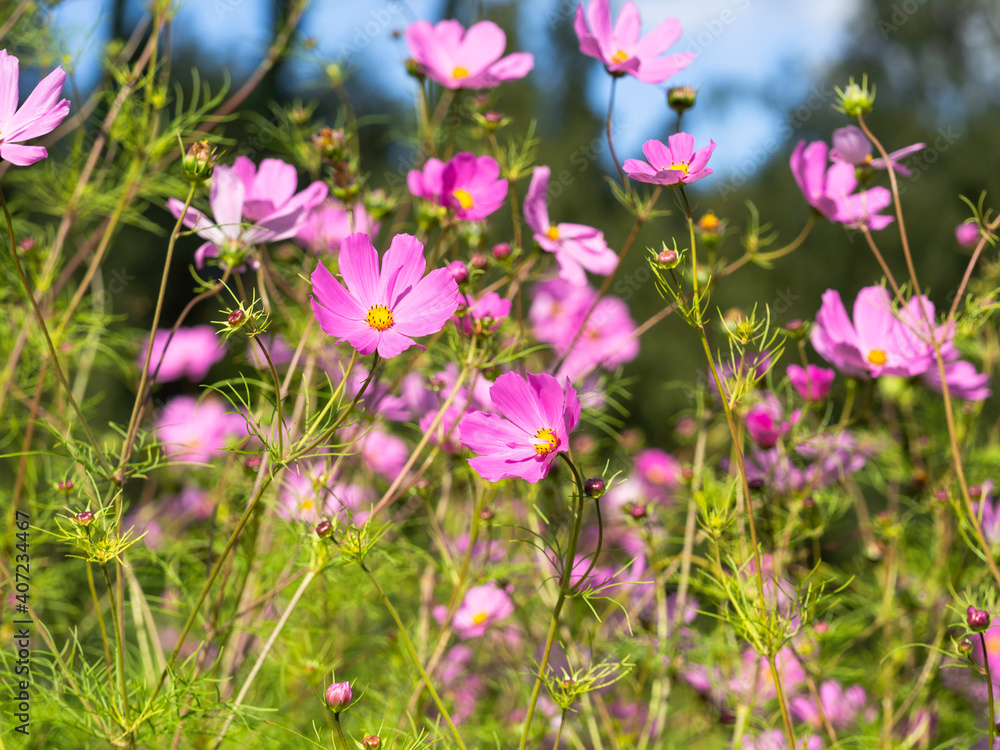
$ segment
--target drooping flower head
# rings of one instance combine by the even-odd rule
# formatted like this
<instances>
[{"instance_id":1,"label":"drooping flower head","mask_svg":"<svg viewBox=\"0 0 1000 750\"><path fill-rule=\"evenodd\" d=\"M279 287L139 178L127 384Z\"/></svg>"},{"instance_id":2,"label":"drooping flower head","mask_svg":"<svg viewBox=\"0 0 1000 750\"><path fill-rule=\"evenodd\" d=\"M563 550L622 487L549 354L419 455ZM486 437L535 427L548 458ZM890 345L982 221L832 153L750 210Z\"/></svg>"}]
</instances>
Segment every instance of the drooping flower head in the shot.
<instances>
[{"instance_id":1,"label":"drooping flower head","mask_svg":"<svg viewBox=\"0 0 1000 750\"><path fill-rule=\"evenodd\" d=\"M242 167L243 176L233 167L217 165L213 173L209 202L212 209L214 221L193 207L184 212L184 225L195 230L198 235L208 241L195 252L196 265L201 269L206 258L219 257L225 265L241 265L251 246L294 236L307 220L312 209L326 198L326 186L315 182L312 187L277 205L261 198L247 199L246 166ZM175 217L180 217L184 209L184 203L176 199L169 199L167 207ZM244 214L245 202L255 215L271 206L274 210L250 221L250 217ZM286 191L275 196L284 196ZM251 259L251 264L258 262Z\"/></svg>"},{"instance_id":2,"label":"drooping flower head","mask_svg":"<svg viewBox=\"0 0 1000 750\"><path fill-rule=\"evenodd\" d=\"M636 159L627 159L623 166L624 170L631 178L642 182L672 186L688 184L713 174L713 170L706 167L716 145L712 139L710 145L694 151L694 136L682 132L669 136L667 145L657 140L649 140L642 147L648 162Z\"/></svg>"},{"instance_id":3,"label":"drooping flower head","mask_svg":"<svg viewBox=\"0 0 1000 750\"><path fill-rule=\"evenodd\" d=\"M328 334L347 341L362 354L377 352L383 358L394 357L417 343L412 339L441 331L460 303L458 287L448 269L436 269L424 276L426 265L423 244L413 236L404 234L395 236L381 261L368 236L363 233L353 233L343 240L339 257L339 266L346 290L320 261L312 276L313 291L312 308L321 328Z\"/></svg>"},{"instance_id":4,"label":"drooping flower head","mask_svg":"<svg viewBox=\"0 0 1000 750\"><path fill-rule=\"evenodd\" d=\"M156 374L156 381L167 382L183 377L196 382L204 379L210 368L225 356L225 347L212 326L203 325L190 327L179 327L171 339L170 330L158 329L154 338L150 366L150 375ZM148 342L148 338L140 349L138 363L140 367L144 364Z\"/></svg>"},{"instance_id":5,"label":"drooping flower head","mask_svg":"<svg viewBox=\"0 0 1000 750\"><path fill-rule=\"evenodd\" d=\"M634 2L626 2L612 27L610 0L593 0L585 11L582 3L577 8L573 26L579 41L580 52L600 60L612 75L631 75L645 83L660 83L689 65L695 57L694 53L682 53L661 57L680 37L683 29L676 18L668 18L641 39L641 18Z\"/></svg>"},{"instance_id":6,"label":"drooping flower head","mask_svg":"<svg viewBox=\"0 0 1000 750\"><path fill-rule=\"evenodd\" d=\"M479 455L469 460L470 465L487 481L518 477L534 483L546 476L558 454L569 449L569 434L579 420L581 405L575 390L567 380L564 386L549 374L528 374L527 379L515 373L505 373L499 377L490 389L491 403L498 414L476 412L465 417L460 426L460 439L465 446Z\"/></svg>"},{"instance_id":7,"label":"drooping flower head","mask_svg":"<svg viewBox=\"0 0 1000 750\"><path fill-rule=\"evenodd\" d=\"M883 158L873 158L873 146L871 142L861 129L853 125L850 125L834 130L832 137L833 147L830 152L830 158L835 162L843 162L857 167L868 168L876 170L887 170L887 165ZM910 177L911 171L898 160L925 148L925 144L917 143L893 152L888 155L894 171L904 176Z\"/></svg>"},{"instance_id":8,"label":"drooping flower head","mask_svg":"<svg viewBox=\"0 0 1000 750\"><path fill-rule=\"evenodd\" d=\"M586 271L605 276L614 271L618 261L617 254L608 247L602 232L592 227L573 223L551 224L547 204L547 193L551 170L546 166L536 166L523 205L525 221L534 231L534 238L543 250L554 253L559 267L559 276L580 287L587 283Z\"/></svg>"},{"instance_id":9,"label":"drooping flower head","mask_svg":"<svg viewBox=\"0 0 1000 750\"><path fill-rule=\"evenodd\" d=\"M507 181L499 178L500 170L498 163L490 156L477 156L470 152L461 152L446 163L434 158L428 159L422 170L410 170L406 182L411 193L454 211L457 219L472 221L483 220L498 209L506 198L508 187Z\"/></svg>"},{"instance_id":10,"label":"drooping flower head","mask_svg":"<svg viewBox=\"0 0 1000 750\"><path fill-rule=\"evenodd\" d=\"M70 105L69 99L60 99L66 75L61 66L49 73L35 88L18 109L19 89L19 60L5 50L0 50L0 158L18 166L27 166L47 157L47 151L44 147L23 145L24 141L44 135L54 130L69 113Z\"/></svg>"},{"instance_id":11,"label":"drooping flower head","mask_svg":"<svg viewBox=\"0 0 1000 750\"><path fill-rule=\"evenodd\" d=\"M405 38L409 49L422 74L448 89L483 89L494 88L505 81L523 78L533 68L534 60L530 53L513 53L503 57L507 37L500 27L488 20L474 24L467 30L456 20L444 20L432 25L429 21L421 20L411 24L405 31Z\"/></svg>"}]
</instances>

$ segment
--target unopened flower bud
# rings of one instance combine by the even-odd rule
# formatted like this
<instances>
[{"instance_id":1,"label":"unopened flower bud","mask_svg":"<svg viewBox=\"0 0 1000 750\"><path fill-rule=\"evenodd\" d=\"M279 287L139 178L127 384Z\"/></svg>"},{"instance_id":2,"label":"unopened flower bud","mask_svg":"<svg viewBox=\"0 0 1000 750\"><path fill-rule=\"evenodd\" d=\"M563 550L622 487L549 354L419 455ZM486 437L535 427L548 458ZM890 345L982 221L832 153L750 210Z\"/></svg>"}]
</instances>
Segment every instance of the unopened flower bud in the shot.
<instances>
[{"instance_id":1,"label":"unopened flower bud","mask_svg":"<svg viewBox=\"0 0 1000 750\"><path fill-rule=\"evenodd\" d=\"M325 700L328 706L336 712L338 712L349 705L353 699L353 693L349 682L333 683L326 689L325 696Z\"/></svg>"},{"instance_id":2,"label":"unopened flower bud","mask_svg":"<svg viewBox=\"0 0 1000 750\"><path fill-rule=\"evenodd\" d=\"M254 456L249 456L244 460L243 464L246 469L256 472L260 468L262 461L262 457L259 455L252 455Z\"/></svg>"},{"instance_id":3,"label":"unopened flower bud","mask_svg":"<svg viewBox=\"0 0 1000 750\"><path fill-rule=\"evenodd\" d=\"M694 473L693 469L689 466L684 466L681 471L681 475L682 479L686 482L690 482L694 477Z\"/></svg>"},{"instance_id":4,"label":"unopened flower bud","mask_svg":"<svg viewBox=\"0 0 1000 750\"><path fill-rule=\"evenodd\" d=\"M967 610L967 624L970 629L975 632L982 632L988 629L992 618L987 611L979 610L970 604Z\"/></svg>"},{"instance_id":5,"label":"unopened flower bud","mask_svg":"<svg viewBox=\"0 0 1000 750\"><path fill-rule=\"evenodd\" d=\"M469 279L469 274L468 269L465 263L459 260L455 260L448 264L447 269L451 274L457 283L461 285L467 283Z\"/></svg>"},{"instance_id":6,"label":"unopened flower bud","mask_svg":"<svg viewBox=\"0 0 1000 750\"><path fill-rule=\"evenodd\" d=\"M91 511L87 510L79 513L76 516L76 521L82 526L86 526L90 524L94 519L94 515Z\"/></svg>"},{"instance_id":7,"label":"unopened flower bud","mask_svg":"<svg viewBox=\"0 0 1000 750\"><path fill-rule=\"evenodd\" d=\"M511 249L509 243L498 243L492 247L492 255L497 260L504 260L511 256Z\"/></svg>"},{"instance_id":8,"label":"unopened flower bud","mask_svg":"<svg viewBox=\"0 0 1000 750\"><path fill-rule=\"evenodd\" d=\"M694 106L698 92L693 87L685 85L686 86L677 86L668 88L667 93L667 98L668 106L676 112L681 113Z\"/></svg>"},{"instance_id":9,"label":"unopened flower bud","mask_svg":"<svg viewBox=\"0 0 1000 750\"><path fill-rule=\"evenodd\" d=\"M327 520L323 520L315 527L315 533L322 538L328 537L332 531L332 523ZM329 696L329 690L327 692Z\"/></svg>"},{"instance_id":10,"label":"unopened flower bud","mask_svg":"<svg viewBox=\"0 0 1000 750\"><path fill-rule=\"evenodd\" d=\"M754 491L759 490L764 487L765 483L764 479L761 477L753 477L747 479L747 485L749 489Z\"/></svg>"},{"instance_id":11,"label":"unopened flower bud","mask_svg":"<svg viewBox=\"0 0 1000 750\"><path fill-rule=\"evenodd\" d=\"M35 247L36 243L35 239L31 237L27 237L22 240L18 243L19 250L26 252L31 250Z\"/></svg>"},{"instance_id":12,"label":"unopened flower bud","mask_svg":"<svg viewBox=\"0 0 1000 750\"><path fill-rule=\"evenodd\" d=\"M678 253L671 249L665 249L657 255L658 262L665 267L672 268L676 266L678 261Z\"/></svg>"},{"instance_id":13,"label":"unopened flower bud","mask_svg":"<svg viewBox=\"0 0 1000 750\"><path fill-rule=\"evenodd\" d=\"M648 513L646 505L641 503L636 503L629 508L629 513L632 519L636 521L642 521L647 517Z\"/></svg>"},{"instance_id":14,"label":"unopened flower bud","mask_svg":"<svg viewBox=\"0 0 1000 750\"><path fill-rule=\"evenodd\" d=\"M856 118L861 115L867 114L874 108L875 88L868 89L867 76L864 76L861 85L857 84L854 79L850 78L847 87L843 90L836 88L837 98L834 108L852 118Z\"/></svg>"},{"instance_id":15,"label":"unopened flower bud","mask_svg":"<svg viewBox=\"0 0 1000 750\"><path fill-rule=\"evenodd\" d=\"M971 499L978 499L982 496L983 492L982 486L978 485L973 485L968 488L968 493Z\"/></svg>"},{"instance_id":16,"label":"unopened flower bud","mask_svg":"<svg viewBox=\"0 0 1000 750\"><path fill-rule=\"evenodd\" d=\"M798 332L803 330L804 326L804 322L800 319L794 319L787 322L784 327L786 331L794 333Z\"/></svg>"},{"instance_id":17,"label":"unopened flower bud","mask_svg":"<svg viewBox=\"0 0 1000 750\"><path fill-rule=\"evenodd\" d=\"M712 211L708 211L698 220L698 229L704 234L718 234L722 226L722 223L716 215Z\"/></svg>"},{"instance_id":18,"label":"unopened flower bud","mask_svg":"<svg viewBox=\"0 0 1000 750\"><path fill-rule=\"evenodd\" d=\"M295 125L303 125L309 121L309 111L303 108L293 108L289 113L289 118Z\"/></svg>"},{"instance_id":19,"label":"unopened flower bud","mask_svg":"<svg viewBox=\"0 0 1000 750\"><path fill-rule=\"evenodd\" d=\"M587 495L591 497L599 497L605 493L605 483L601 477L592 477L585 480L584 485L584 490Z\"/></svg>"},{"instance_id":20,"label":"unopened flower bud","mask_svg":"<svg viewBox=\"0 0 1000 750\"><path fill-rule=\"evenodd\" d=\"M965 638L957 643L956 646L958 652L964 656L969 656L973 649L973 644L969 639Z\"/></svg>"},{"instance_id":21,"label":"unopened flower bud","mask_svg":"<svg viewBox=\"0 0 1000 750\"><path fill-rule=\"evenodd\" d=\"M347 135L343 129L335 129L328 127L324 127L318 133L314 134L312 138L314 146L323 158L330 161L339 162L345 158L347 140Z\"/></svg>"},{"instance_id":22,"label":"unopened flower bud","mask_svg":"<svg viewBox=\"0 0 1000 750\"><path fill-rule=\"evenodd\" d=\"M230 327L237 328L244 322L246 315L242 309L236 309L228 313L227 322Z\"/></svg>"},{"instance_id":23,"label":"unopened flower bud","mask_svg":"<svg viewBox=\"0 0 1000 750\"><path fill-rule=\"evenodd\" d=\"M489 522L496 516L493 510L489 508L483 508L480 512L480 518L484 521Z\"/></svg>"},{"instance_id":24,"label":"unopened flower bud","mask_svg":"<svg viewBox=\"0 0 1000 750\"><path fill-rule=\"evenodd\" d=\"M412 58L407 58L404 63L407 74L412 77L420 81L423 81L425 77L421 66L417 61Z\"/></svg>"},{"instance_id":25,"label":"unopened flower bud","mask_svg":"<svg viewBox=\"0 0 1000 750\"><path fill-rule=\"evenodd\" d=\"M469 264L471 268L478 270L485 270L488 265L488 260L485 254L477 252L471 256Z\"/></svg>"},{"instance_id":26,"label":"unopened flower bud","mask_svg":"<svg viewBox=\"0 0 1000 750\"><path fill-rule=\"evenodd\" d=\"M186 179L193 183L201 183L213 175L215 150L210 147L207 141L201 140L191 145L182 159L182 171Z\"/></svg>"},{"instance_id":27,"label":"unopened flower bud","mask_svg":"<svg viewBox=\"0 0 1000 750\"><path fill-rule=\"evenodd\" d=\"M367 750L376 750L381 747L382 742L379 736L375 735L368 735L363 738L361 746Z\"/></svg>"},{"instance_id":28,"label":"unopened flower bud","mask_svg":"<svg viewBox=\"0 0 1000 750\"><path fill-rule=\"evenodd\" d=\"M63 494L67 494L72 491L75 485L72 480L66 479L68 480L62 480L58 482L56 488L58 492Z\"/></svg>"}]
</instances>

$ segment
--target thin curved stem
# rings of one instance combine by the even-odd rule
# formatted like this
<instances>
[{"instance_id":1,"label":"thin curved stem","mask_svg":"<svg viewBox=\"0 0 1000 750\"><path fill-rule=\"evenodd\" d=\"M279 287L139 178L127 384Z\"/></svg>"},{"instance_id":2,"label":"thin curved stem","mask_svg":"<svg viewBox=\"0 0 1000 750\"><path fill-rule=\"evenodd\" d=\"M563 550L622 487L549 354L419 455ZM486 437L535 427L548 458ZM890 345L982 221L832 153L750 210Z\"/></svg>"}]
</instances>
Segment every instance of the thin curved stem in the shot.
<instances>
[{"instance_id":1,"label":"thin curved stem","mask_svg":"<svg viewBox=\"0 0 1000 750\"><path fill-rule=\"evenodd\" d=\"M612 130L612 120L616 89L618 77L613 75L609 99L609 103L606 121L606 134L610 152L614 163L622 183L627 195L630 193L630 183L619 161L614 148Z\"/></svg>"},{"instance_id":2,"label":"thin curved stem","mask_svg":"<svg viewBox=\"0 0 1000 750\"><path fill-rule=\"evenodd\" d=\"M989 656L986 645L984 633L980 632L979 635L982 648L986 680L988 689L989 709L989 729L988 727L989 740L988 747L992 749L994 746L994 736L996 731L994 699L994 693L989 662Z\"/></svg>"}]
</instances>

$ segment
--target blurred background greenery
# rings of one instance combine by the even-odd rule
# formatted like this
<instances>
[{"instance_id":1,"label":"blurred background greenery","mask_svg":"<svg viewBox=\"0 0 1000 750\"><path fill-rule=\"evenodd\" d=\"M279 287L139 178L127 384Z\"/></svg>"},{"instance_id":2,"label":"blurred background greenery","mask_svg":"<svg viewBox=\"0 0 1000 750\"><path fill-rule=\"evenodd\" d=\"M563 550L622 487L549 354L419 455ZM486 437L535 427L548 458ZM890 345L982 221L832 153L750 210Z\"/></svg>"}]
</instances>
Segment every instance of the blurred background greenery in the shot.
<instances>
[{"instance_id":1,"label":"blurred background greenery","mask_svg":"<svg viewBox=\"0 0 1000 750\"><path fill-rule=\"evenodd\" d=\"M810 214L788 168L788 156L798 140L826 139L847 120L832 109L833 87L865 73L878 89L876 108L868 122L890 150L922 140L929 148L909 161L915 176L904 180L904 209L919 276L940 308L949 302L967 261L952 237L955 225L970 215L958 195L997 197L1000 180L992 141L1000 131L1000 28L995 0L832 0L809 3L714 0L707 2L639 2L646 31L665 17L677 16L686 32L672 51L696 51L699 60L666 84L690 84L701 89L696 106L684 116L684 129L695 134L699 146L716 139L715 174L693 190L696 215L712 209L731 230L719 256L738 258L750 199L777 235L773 249L795 238ZM234 118L215 130L228 140L226 158L277 156L290 160L287 112L313 99L315 125L338 123L339 98L329 84L327 65L338 62L359 120L362 164L372 188L392 188L412 160L416 87L402 69L407 50L399 34L415 18L497 21L508 33L508 49L534 52L537 66L526 80L502 85L490 105L514 119L499 138L517 140L536 119L540 158L564 184L550 198L554 218L599 226L612 247L621 247L632 219L616 202L604 178L614 172L602 134L610 80L598 63L578 53L572 22L575 2L343 2L312 0L295 34L292 54L274 66L245 106L259 116ZM849 305L859 287L878 282L881 273L862 237L821 221L803 246L768 270L750 265L718 285L714 300L722 310L767 303L776 323L814 316L824 289L837 288ZM234 90L252 73L294 7L292 0L215 0L180 3L170 34L172 82L190 98L193 69L216 90L228 80ZM26 39L25 55L42 69L60 54L71 69L74 110L102 80L104 49L142 32L147 4L130 0L67 0L44 5L17 21L11 39ZM695 337L678 321L667 318L644 336L641 356L626 368L634 398L630 422L646 431L652 444L670 445L673 415L694 403L679 383L702 365ZM109 298L125 329L148 326L171 218L152 201L144 212L160 229L132 224L115 241L105 267L123 275L127 283ZM643 140L668 136L676 122L661 88L626 79L619 87L614 126L620 159L638 155ZM644 266L644 249L675 237L686 246L683 220L677 210L648 224L611 290L626 299L638 324L663 305ZM180 241L164 321L172 322L190 296L186 269L200 240L191 236ZM112 372L100 381L111 419L132 403L128 379ZM889 264L905 276L896 225L876 235ZM55 31L42 43L24 28L50 20ZM488 242L509 240L504 221L498 222ZM217 311L203 307L191 323L218 319ZM51 159L74 158L56 145ZM9 14L23 4L6 0Z\"/></svg>"}]
</instances>

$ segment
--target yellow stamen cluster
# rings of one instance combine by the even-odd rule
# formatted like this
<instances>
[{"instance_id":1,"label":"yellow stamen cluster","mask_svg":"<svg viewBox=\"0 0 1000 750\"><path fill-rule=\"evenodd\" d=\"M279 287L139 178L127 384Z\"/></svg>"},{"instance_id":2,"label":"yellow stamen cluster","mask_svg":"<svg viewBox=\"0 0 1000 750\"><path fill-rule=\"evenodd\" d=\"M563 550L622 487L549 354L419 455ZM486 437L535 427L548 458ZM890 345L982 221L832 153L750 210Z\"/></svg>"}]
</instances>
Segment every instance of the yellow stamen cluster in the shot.
<instances>
[{"instance_id":1,"label":"yellow stamen cluster","mask_svg":"<svg viewBox=\"0 0 1000 750\"><path fill-rule=\"evenodd\" d=\"M488 618L488 614L485 612L479 612L473 616L472 621L473 624L478 626L485 622Z\"/></svg>"},{"instance_id":2,"label":"yellow stamen cluster","mask_svg":"<svg viewBox=\"0 0 1000 750\"><path fill-rule=\"evenodd\" d=\"M386 307L382 305L372 305L369 310L366 316L366 321L370 327L378 331L383 331L389 328L393 325L394 321L391 311Z\"/></svg>"},{"instance_id":3,"label":"yellow stamen cluster","mask_svg":"<svg viewBox=\"0 0 1000 750\"><path fill-rule=\"evenodd\" d=\"M452 77L455 79L463 79L469 77L469 72L467 68L460 66L456 66L453 70Z\"/></svg>"},{"instance_id":4,"label":"yellow stamen cluster","mask_svg":"<svg viewBox=\"0 0 1000 750\"><path fill-rule=\"evenodd\" d=\"M546 455L557 449L560 443L559 438L552 429L546 428L542 428L535 433L534 437L545 442L534 446L537 455Z\"/></svg>"},{"instance_id":5,"label":"yellow stamen cluster","mask_svg":"<svg viewBox=\"0 0 1000 750\"><path fill-rule=\"evenodd\" d=\"M628 58L628 54L619 48L611 58L613 64L619 64L626 61Z\"/></svg>"},{"instance_id":6,"label":"yellow stamen cluster","mask_svg":"<svg viewBox=\"0 0 1000 750\"><path fill-rule=\"evenodd\" d=\"M546 232L546 236L551 240L555 241L559 239L560 233L558 227L552 225Z\"/></svg>"},{"instance_id":7,"label":"yellow stamen cluster","mask_svg":"<svg viewBox=\"0 0 1000 750\"><path fill-rule=\"evenodd\" d=\"M459 188L454 190L452 194L457 201L459 202L463 210L467 210L474 205L474 200L470 193L463 189Z\"/></svg>"},{"instance_id":8,"label":"yellow stamen cluster","mask_svg":"<svg viewBox=\"0 0 1000 750\"><path fill-rule=\"evenodd\" d=\"M869 363L878 366L884 365L887 361L887 355L883 350L877 349L872 349L867 356Z\"/></svg>"}]
</instances>

